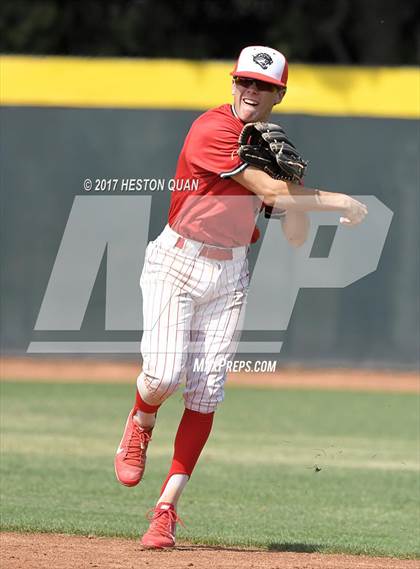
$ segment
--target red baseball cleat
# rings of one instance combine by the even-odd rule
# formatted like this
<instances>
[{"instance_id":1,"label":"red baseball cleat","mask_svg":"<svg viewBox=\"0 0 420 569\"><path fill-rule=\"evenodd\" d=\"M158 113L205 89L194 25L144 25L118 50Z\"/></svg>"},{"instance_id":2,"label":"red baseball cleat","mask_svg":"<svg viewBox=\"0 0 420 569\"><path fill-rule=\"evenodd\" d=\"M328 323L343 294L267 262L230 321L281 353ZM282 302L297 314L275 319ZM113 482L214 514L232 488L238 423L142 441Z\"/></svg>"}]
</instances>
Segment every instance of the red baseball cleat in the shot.
<instances>
[{"instance_id":1,"label":"red baseball cleat","mask_svg":"<svg viewBox=\"0 0 420 569\"><path fill-rule=\"evenodd\" d=\"M122 439L116 453L114 462L116 477L121 484L131 487L137 485L142 478L145 468L147 447L151 439L151 433L152 429L145 429L141 427L133 420L138 408L133 408L127 419Z\"/></svg>"},{"instance_id":2,"label":"red baseball cleat","mask_svg":"<svg viewBox=\"0 0 420 569\"><path fill-rule=\"evenodd\" d=\"M184 525L181 519L179 518L173 505L169 503L161 502L155 508L151 510L153 513L149 528L142 538L141 543L145 548L152 549L161 549L174 547L175 545L176 523L178 522Z\"/></svg>"}]
</instances>

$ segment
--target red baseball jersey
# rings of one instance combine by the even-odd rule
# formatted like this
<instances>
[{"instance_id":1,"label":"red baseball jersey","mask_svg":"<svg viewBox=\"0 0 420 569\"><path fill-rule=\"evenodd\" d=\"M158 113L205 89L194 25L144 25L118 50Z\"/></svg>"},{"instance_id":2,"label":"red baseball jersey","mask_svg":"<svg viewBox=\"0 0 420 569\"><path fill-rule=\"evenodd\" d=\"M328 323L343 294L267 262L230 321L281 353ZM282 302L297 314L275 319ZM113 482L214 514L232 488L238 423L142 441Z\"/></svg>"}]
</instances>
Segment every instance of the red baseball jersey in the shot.
<instances>
[{"instance_id":1,"label":"red baseball jersey","mask_svg":"<svg viewBox=\"0 0 420 569\"><path fill-rule=\"evenodd\" d=\"M235 114L232 105L226 104L203 113L195 120L190 129L179 157L175 177L175 188L172 193L169 214L169 224L174 231L187 238L217 246L228 247L242 246L257 241L260 232L255 225L256 218L261 209L262 203L257 196L235 181L230 177L246 168L247 164L240 159L237 153L239 136L244 124Z\"/></svg>"}]
</instances>

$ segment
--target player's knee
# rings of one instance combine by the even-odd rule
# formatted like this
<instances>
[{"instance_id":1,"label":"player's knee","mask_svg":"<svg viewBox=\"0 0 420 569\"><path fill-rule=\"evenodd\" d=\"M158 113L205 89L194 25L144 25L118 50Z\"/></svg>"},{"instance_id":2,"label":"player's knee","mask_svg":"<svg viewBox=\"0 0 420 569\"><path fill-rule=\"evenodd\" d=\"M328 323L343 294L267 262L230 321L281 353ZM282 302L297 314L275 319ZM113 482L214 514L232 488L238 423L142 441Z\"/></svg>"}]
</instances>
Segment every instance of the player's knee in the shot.
<instances>
[{"instance_id":1,"label":"player's knee","mask_svg":"<svg viewBox=\"0 0 420 569\"><path fill-rule=\"evenodd\" d=\"M167 376L157 377L144 373L141 373L137 381L137 386L142 399L147 403L151 405L159 405L176 391L180 384L181 380L181 374L175 374L173 373Z\"/></svg>"}]
</instances>

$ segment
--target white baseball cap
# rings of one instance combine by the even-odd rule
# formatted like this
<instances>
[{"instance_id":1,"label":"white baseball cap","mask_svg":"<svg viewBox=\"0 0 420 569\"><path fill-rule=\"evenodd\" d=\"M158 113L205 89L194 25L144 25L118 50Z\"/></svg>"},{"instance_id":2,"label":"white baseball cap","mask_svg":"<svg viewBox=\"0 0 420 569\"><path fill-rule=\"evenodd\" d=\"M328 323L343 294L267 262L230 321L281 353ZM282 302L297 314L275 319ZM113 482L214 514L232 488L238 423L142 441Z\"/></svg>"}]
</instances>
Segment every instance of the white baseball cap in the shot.
<instances>
[{"instance_id":1,"label":"white baseball cap","mask_svg":"<svg viewBox=\"0 0 420 569\"><path fill-rule=\"evenodd\" d=\"M234 70L230 73L233 76L252 78L274 84L278 86L286 87L288 76L288 64L284 55L275 49L263 46L248 46L242 50L237 61Z\"/></svg>"}]
</instances>

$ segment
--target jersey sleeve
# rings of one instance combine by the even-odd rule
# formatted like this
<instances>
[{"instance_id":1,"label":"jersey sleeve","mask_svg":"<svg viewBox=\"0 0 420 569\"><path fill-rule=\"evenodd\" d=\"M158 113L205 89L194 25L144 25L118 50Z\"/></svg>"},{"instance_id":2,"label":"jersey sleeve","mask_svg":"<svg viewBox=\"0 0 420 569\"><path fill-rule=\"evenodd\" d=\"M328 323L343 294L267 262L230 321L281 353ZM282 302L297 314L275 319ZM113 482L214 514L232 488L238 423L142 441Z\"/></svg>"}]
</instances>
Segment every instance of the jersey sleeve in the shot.
<instances>
[{"instance_id":1,"label":"jersey sleeve","mask_svg":"<svg viewBox=\"0 0 420 569\"><path fill-rule=\"evenodd\" d=\"M246 168L247 164L241 160L237 153L239 132L238 127L233 121L212 118L212 119L197 121L193 126L189 134L188 146L186 150L186 157L189 162L197 173L210 173L215 174L223 178L227 178L240 172Z\"/></svg>"}]
</instances>

